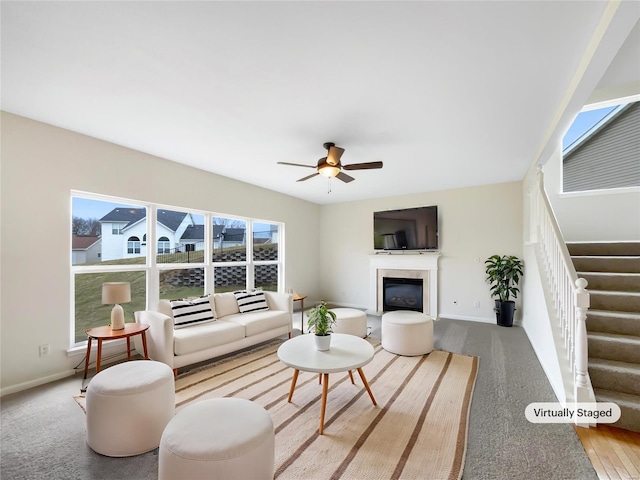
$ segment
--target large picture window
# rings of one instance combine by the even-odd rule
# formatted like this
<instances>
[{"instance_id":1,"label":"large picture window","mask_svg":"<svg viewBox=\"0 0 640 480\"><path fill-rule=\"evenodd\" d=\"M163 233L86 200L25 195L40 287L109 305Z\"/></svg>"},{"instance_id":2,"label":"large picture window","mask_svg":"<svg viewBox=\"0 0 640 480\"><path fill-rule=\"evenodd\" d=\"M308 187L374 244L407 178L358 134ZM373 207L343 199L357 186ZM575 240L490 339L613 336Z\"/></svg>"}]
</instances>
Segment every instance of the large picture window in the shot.
<instances>
[{"instance_id":1,"label":"large picture window","mask_svg":"<svg viewBox=\"0 0 640 480\"><path fill-rule=\"evenodd\" d=\"M109 324L112 305L101 305L102 284L108 282L129 282L131 286L131 302L123 305L126 322L134 322L134 311L146 309L148 305L156 305L159 299L175 299L199 296L203 294L253 288L275 291L284 290L282 244L283 224L231 217L205 212L198 212L83 193L72 193L71 235L72 239L71 270L74 301L71 326L71 345L76 345L86 341L86 329Z\"/></svg>"}]
</instances>

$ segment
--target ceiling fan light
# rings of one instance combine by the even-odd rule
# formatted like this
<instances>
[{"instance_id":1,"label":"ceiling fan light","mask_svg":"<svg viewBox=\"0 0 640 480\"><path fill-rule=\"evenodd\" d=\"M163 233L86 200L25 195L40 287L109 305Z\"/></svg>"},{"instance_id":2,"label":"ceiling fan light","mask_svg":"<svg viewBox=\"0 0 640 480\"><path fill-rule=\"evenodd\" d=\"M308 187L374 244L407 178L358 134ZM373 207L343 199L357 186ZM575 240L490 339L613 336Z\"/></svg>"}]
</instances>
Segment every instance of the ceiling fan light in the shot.
<instances>
[{"instance_id":1,"label":"ceiling fan light","mask_svg":"<svg viewBox=\"0 0 640 480\"><path fill-rule=\"evenodd\" d=\"M340 168L333 166L327 164L323 166L318 168L318 173L328 178L334 177L340 173Z\"/></svg>"}]
</instances>

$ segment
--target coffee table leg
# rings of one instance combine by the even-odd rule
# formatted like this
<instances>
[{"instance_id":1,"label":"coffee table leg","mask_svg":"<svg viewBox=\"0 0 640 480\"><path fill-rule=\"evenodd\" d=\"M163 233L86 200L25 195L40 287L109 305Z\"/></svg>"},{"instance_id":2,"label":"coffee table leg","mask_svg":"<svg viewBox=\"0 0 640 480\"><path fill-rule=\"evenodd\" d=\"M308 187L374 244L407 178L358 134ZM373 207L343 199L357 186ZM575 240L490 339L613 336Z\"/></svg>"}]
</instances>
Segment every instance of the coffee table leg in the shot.
<instances>
[{"instance_id":1,"label":"coffee table leg","mask_svg":"<svg viewBox=\"0 0 640 480\"><path fill-rule=\"evenodd\" d=\"M320 415L319 434L322 435L323 433L324 422L326 407L328 388L329 378L329 374L324 373L324 378L322 383L323 389L322 393L321 410Z\"/></svg>"},{"instance_id":2,"label":"coffee table leg","mask_svg":"<svg viewBox=\"0 0 640 480\"><path fill-rule=\"evenodd\" d=\"M358 372L369 395L371 399L374 406L378 404L377 403L371 391L362 369L363 368L357 368Z\"/></svg>"},{"instance_id":3,"label":"coffee table leg","mask_svg":"<svg viewBox=\"0 0 640 480\"><path fill-rule=\"evenodd\" d=\"M92 342L92 338L88 336L87 345L86 359L85 362L84 379L88 378L87 377L88 368L90 361L91 346Z\"/></svg>"},{"instance_id":4,"label":"coffee table leg","mask_svg":"<svg viewBox=\"0 0 640 480\"><path fill-rule=\"evenodd\" d=\"M355 384L353 374L351 370L348 371L350 379L352 384Z\"/></svg>"},{"instance_id":5,"label":"coffee table leg","mask_svg":"<svg viewBox=\"0 0 640 480\"><path fill-rule=\"evenodd\" d=\"M293 392L294 392L299 372L299 370L294 370L294 374L293 375L288 398L288 402L290 403L292 399Z\"/></svg>"}]
</instances>

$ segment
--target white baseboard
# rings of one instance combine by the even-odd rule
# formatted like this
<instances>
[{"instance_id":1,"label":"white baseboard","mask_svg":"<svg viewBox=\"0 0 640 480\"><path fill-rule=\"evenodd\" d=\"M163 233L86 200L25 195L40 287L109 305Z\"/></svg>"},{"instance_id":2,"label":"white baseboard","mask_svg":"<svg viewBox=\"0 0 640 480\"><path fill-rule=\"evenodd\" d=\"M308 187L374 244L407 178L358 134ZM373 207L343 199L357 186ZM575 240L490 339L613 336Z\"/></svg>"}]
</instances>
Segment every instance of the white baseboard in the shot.
<instances>
[{"instance_id":1,"label":"white baseboard","mask_svg":"<svg viewBox=\"0 0 640 480\"><path fill-rule=\"evenodd\" d=\"M67 370L54 374L0 389L0 397L32 388L71 376L84 370L84 362L82 362L77 369ZM106 365L127 359L126 346L126 341L123 339L103 343L102 360ZM69 349L66 354L70 358L82 356L86 355L86 346ZM97 345L92 345L91 360L91 365L89 368L89 374L93 375L95 372L95 364L97 357ZM135 342L132 342L131 349L132 356L137 353ZM143 352L140 352L141 357Z\"/></svg>"},{"instance_id":2,"label":"white baseboard","mask_svg":"<svg viewBox=\"0 0 640 480\"><path fill-rule=\"evenodd\" d=\"M353 308L363 310L367 310L367 313L376 314L372 312L369 312L367 307L365 306L354 304L345 303L337 302L326 302L337 308Z\"/></svg>"},{"instance_id":3,"label":"white baseboard","mask_svg":"<svg viewBox=\"0 0 640 480\"><path fill-rule=\"evenodd\" d=\"M531 341L528 330L524 328L527 339L532 347L537 360L544 372L548 382L551 387L554 394L555 394L556 398L561 404L565 405L568 400L568 392L565 392L563 387L557 385L548 379L553 378L547 368L545 364L541 361L541 357L535 343ZM561 376L563 375L561 367L559 369ZM559 390L560 387L563 390Z\"/></svg>"},{"instance_id":4,"label":"white baseboard","mask_svg":"<svg viewBox=\"0 0 640 480\"><path fill-rule=\"evenodd\" d=\"M32 388L48 383L65 378L71 376L75 374L75 370L68 370L52 375L43 377L19 384L7 387L0 389L0 397L10 394L15 393Z\"/></svg>"},{"instance_id":5,"label":"white baseboard","mask_svg":"<svg viewBox=\"0 0 640 480\"><path fill-rule=\"evenodd\" d=\"M439 314L439 318L445 318L455 320L460 320L477 322L494 324L496 323L495 318L478 317L472 316L459 315L444 313Z\"/></svg>"}]
</instances>

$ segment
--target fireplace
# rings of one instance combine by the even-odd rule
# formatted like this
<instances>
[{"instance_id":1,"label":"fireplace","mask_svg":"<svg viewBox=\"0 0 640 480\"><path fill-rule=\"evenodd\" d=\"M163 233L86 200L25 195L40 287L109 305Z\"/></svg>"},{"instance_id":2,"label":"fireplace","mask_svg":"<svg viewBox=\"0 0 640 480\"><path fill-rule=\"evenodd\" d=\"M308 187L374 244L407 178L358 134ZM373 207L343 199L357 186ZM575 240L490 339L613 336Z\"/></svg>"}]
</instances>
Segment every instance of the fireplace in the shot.
<instances>
[{"instance_id":1,"label":"fireplace","mask_svg":"<svg viewBox=\"0 0 640 480\"><path fill-rule=\"evenodd\" d=\"M384 278L393 280L404 279L421 283L422 301L415 299L416 307L411 309L425 313L435 319L438 319L438 259L440 255L436 252L425 254L376 254L370 256L370 311L378 315L382 315L384 311L390 311L397 309L397 305L384 306ZM410 303L415 301L404 299L405 306ZM409 287L408 283L404 283L401 287ZM412 288L420 288L413 284Z\"/></svg>"},{"instance_id":2,"label":"fireplace","mask_svg":"<svg viewBox=\"0 0 640 480\"><path fill-rule=\"evenodd\" d=\"M423 312L423 280L420 278L405 278L383 277L383 311L386 312L400 310L406 310Z\"/></svg>"}]
</instances>

